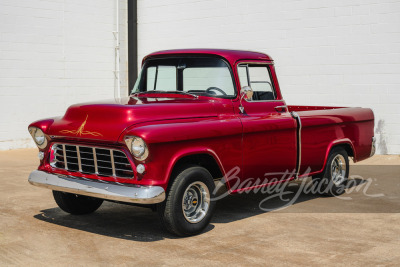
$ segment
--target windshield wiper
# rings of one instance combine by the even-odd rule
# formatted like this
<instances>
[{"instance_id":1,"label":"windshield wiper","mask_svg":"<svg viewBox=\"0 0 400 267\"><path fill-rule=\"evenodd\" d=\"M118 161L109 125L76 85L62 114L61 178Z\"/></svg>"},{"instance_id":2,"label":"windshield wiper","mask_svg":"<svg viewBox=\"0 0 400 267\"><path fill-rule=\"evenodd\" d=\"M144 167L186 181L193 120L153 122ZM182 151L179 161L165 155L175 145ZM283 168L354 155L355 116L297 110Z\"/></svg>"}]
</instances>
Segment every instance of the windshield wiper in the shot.
<instances>
[{"instance_id":1,"label":"windshield wiper","mask_svg":"<svg viewBox=\"0 0 400 267\"><path fill-rule=\"evenodd\" d=\"M141 94L150 93L159 93L176 94L180 94L189 95L197 99L198 97L198 95L197 95L182 91L168 91L156 90L153 90L149 91L135 92L134 94L130 95L134 97Z\"/></svg>"},{"instance_id":2,"label":"windshield wiper","mask_svg":"<svg viewBox=\"0 0 400 267\"><path fill-rule=\"evenodd\" d=\"M141 94L156 93L160 93L165 91L157 90L153 90L149 91L144 91L136 92L130 95L134 97L139 95Z\"/></svg>"},{"instance_id":3,"label":"windshield wiper","mask_svg":"<svg viewBox=\"0 0 400 267\"><path fill-rule=\"evenodd\" d=\"M198 95L197 95L183 91L164 91L167 93L175 93L189 95L195 98L198 98Z\"/></svg>"}]
</instances>

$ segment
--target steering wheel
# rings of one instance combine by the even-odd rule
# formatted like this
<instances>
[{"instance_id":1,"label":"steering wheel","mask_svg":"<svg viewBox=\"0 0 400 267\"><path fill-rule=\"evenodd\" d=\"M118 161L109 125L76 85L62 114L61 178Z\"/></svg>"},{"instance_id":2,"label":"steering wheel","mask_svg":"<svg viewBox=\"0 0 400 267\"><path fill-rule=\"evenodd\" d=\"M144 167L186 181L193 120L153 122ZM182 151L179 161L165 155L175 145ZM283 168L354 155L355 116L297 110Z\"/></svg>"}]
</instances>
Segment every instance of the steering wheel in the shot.
<instances>
[{"instance_id":1,"label":"steering wheel","mask_svg":"<svg viewBox=\"0 0 400 267\"><path fill-rule=\"evenodd\" d=\"M211 92L214 91L212 90L220 92L222 95L227 95L223 90L217 87L210 87L208 88L207 88L205 92L211 94L215 94L216 96L215 92Z\"/></svg>"}]
</instances>

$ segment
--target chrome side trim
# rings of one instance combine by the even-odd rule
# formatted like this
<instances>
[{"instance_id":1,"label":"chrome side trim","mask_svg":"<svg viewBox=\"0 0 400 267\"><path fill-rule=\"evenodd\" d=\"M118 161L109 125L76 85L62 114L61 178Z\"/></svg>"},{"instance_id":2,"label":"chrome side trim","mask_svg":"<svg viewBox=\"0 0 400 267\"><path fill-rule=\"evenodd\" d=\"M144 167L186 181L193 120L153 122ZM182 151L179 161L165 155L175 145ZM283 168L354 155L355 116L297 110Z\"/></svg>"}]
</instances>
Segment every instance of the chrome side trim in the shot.
<instances>
[{"instance_id":1,"label":"chrome side trim","mask_svg":"<svg viewBox=\"0 0 400 267\"><path fill-rule=\"evenodd\" d=\"M297 154L296 173L296 178L297 180L300 174L301 160L302 149L301 144L301 132L302 128L301 119L297 112L293 111L291 113L292 117L296 120L298 128L297 126Z\"/></svg>"},{"instance_id":2,"label":"chrome side trim","mask_svg":"<svg viewBox=\"0 0 400 267\"><path fill-rule=\"evenodd\" d=\"M126 184L108 182L90 179L86 179L72 176L58 175L36 170L29 175L29 183L36 186L58 191L94 197L104 199L130 203L147 204L154 204L159 203L165 200L165 190L159 186L145 186Z\"/></svg>"}]
</instances>

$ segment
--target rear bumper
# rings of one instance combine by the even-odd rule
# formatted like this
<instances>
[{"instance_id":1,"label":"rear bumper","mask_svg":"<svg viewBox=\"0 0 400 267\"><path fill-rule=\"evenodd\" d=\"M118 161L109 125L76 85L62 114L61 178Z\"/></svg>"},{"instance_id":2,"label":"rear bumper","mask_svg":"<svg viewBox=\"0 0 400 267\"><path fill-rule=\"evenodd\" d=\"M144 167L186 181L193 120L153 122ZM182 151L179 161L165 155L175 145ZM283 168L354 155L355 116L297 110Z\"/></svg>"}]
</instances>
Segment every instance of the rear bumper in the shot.
<instances>
[{"instance_id":1,"label":"rear bumper","mask_svg":"<svg viewBox=\"0 0 400 267\"><path fill-rule=\"evenodd\" d=\"M372 144L371 148L370 157L371 157L375 154L376 150L376 137L372 137Z\"/></svg>"},{"instance_id":2,"label":"rear bumper","mask_svg":"<svg viewBox=\"0 0 400 267\"><path fill-rule=\"evenodd\" d=\"M163 188L158 186L144 186L125 184L114 183L77 177L53 174L35 170L29 176L28 182L33 185L59 191L105 199L130 203L147 204L152 204L159 203L165 200L165 192Z\"/></svg>"}]
</instances>

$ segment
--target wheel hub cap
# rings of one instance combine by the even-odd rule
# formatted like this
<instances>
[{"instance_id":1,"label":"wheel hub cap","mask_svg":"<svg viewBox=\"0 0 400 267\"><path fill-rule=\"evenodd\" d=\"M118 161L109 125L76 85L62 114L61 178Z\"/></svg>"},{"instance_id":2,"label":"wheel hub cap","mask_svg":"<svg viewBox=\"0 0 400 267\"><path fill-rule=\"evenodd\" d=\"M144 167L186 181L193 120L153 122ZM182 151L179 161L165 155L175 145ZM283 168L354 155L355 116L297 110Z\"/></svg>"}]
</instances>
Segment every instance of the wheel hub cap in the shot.
<instances>
[{"instance_id":1,"label":"wheel hub cap","mask_svg":"<svg viewBox=\"0 0 400 267\"><path fill-rule=\"evenodd\" d=\"M184 193L182 201L182 208L184 216L187 221L191 223L197 223L204 219L208 211L210 203L210 196L208 188L204 183L200 182L194 182L188 186Z\"/></svg>"},{"instance_id":2,"label":"wheel hub cap","mask_svg":"<svg viewBox=\"0 0 400 267\"><path fill-rule=\"evenodd\" d=\"M346 172L347 171L345 158L341 155L340 154L336 155L331 164L331 172L332 182L337 186L341 185L345 180Z\"/></svg>"}]
</instances>

